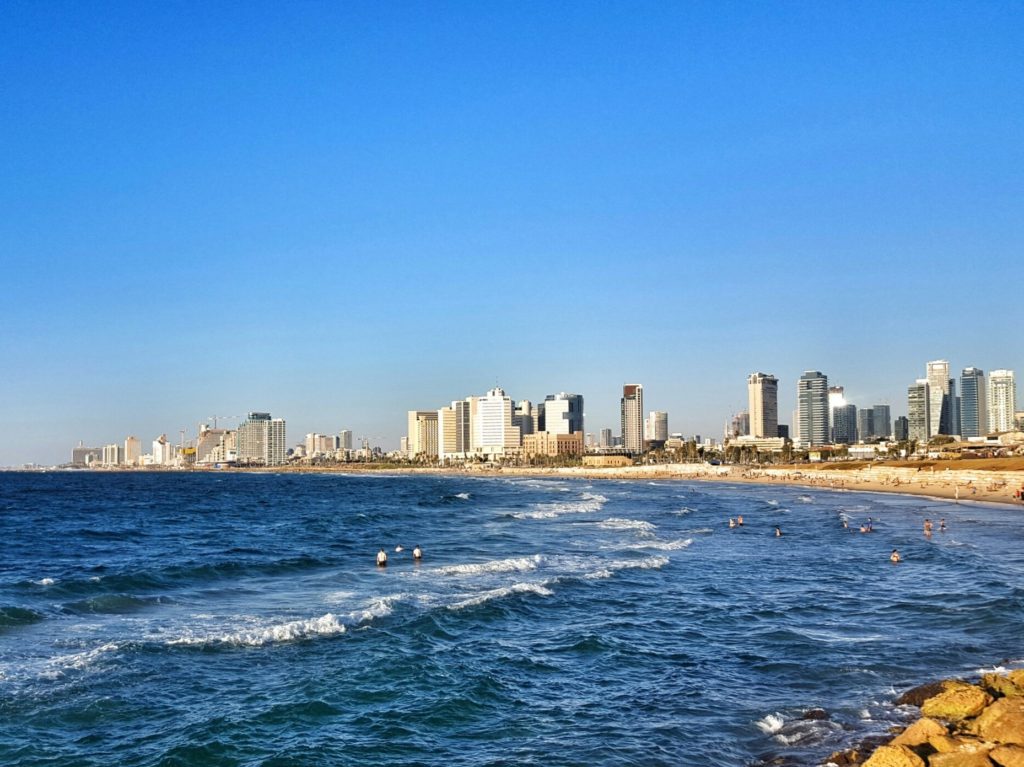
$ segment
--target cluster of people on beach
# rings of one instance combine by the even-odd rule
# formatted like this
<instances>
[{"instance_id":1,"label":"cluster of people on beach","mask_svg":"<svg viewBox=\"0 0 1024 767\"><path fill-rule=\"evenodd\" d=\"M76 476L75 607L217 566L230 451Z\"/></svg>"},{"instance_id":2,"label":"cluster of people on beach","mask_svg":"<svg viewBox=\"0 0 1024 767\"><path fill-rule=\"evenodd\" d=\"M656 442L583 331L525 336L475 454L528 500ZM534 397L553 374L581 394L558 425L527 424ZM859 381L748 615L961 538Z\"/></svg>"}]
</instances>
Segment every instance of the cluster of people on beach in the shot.
<instances>
[{"instance_id":1,"label":"cluster of people on beach","mask_svg":"<svg viewBox=\"0 0 1024 767\"><path fill-rule=\"evenodd\" d=\"M383 547L381 547L376 558L376 563L378 567L386 567L388 564L388 557L387 553ZM417 544L412 550L412 557L414 562L418 563L422 560L423 554L421 547ZM404 552L404 547L400 545L395 548L396 553Z\"/></svg>"}]
</instances>

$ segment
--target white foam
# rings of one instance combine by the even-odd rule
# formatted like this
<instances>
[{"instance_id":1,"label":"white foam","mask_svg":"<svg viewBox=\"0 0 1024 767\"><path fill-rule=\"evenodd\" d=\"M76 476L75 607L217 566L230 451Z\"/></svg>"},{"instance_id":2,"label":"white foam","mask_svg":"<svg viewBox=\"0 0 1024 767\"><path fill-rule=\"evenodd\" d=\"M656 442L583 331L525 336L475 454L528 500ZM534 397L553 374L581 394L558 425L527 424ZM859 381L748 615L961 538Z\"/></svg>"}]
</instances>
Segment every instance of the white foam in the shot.
<instances>
[{"instance_id":1,"label":"white foam","mask_svg":"<svg viewBox=\"0 0 1024 767\"><path fill-rule=\"evenodd\" d=\"M513 594L526 593L531 593L541 596L550 596L554 593L541 583L516 583L507 587L497 588L484 591L471 597L449 605L449 610L458 610L479 605L491 600L505 597Z\"/></svg>"},{"instance_id":2,"label":"white foam","mask_svg":"<svg viewBox=\"0 0 1024 767\"><path fill-rule=\"evenodd\" d=\"M597 570L589 572L582 576L587 579L603 579L612 577L617 571L628 569L659 569L669 562L669 559L663 556L653 556L638 560L616 560L604 563L604 565Z\"/></svg>"},{"instance_id":3,"label":"white foam","mask_svg":"<svg viewBox=\"0 0 1024 767\"><path fill-rule=\"evenodd\" d=\"M331 612L317 618L293 621L259 628L214 635L198 635L190 631L180 637L168 641L167 645L190 646L204 645L221 646L262 646L311 638L317 636L330 636L346 632L346 626Z\"/></svg>"},{"instance_id":4,"label":"white foam","mask_svg":"<svg viewBox=\"0 0 1024 767\"><path fill-rule=\"evenodd\" d=\"M669 541L657 540L645 541L629 545L625 548L636 549L650 549L668 551L680 550L689 547L693 542L693 538L688 538Z\"/></svg>"},{"instance_id":5,"label":"white foam","mask_svg":"<svg viewBox=\"0 0 1024 767\"><path fill-rule=\"evenodd\" d=\"M880 634L854 635L846 635L820 630L803 629L796 632L810 639L827 643L863 643L868 642L883 641L886 637Z\"/></svg>"},{"instance_id":6,"label":"white foam","mask_svg":"<svg viewBox=\"0 0 1024 767\"><path fill-rule=\"evenodd\" d=\"M758 728L764 733L768 735L772 735L780 731L784 724L784 720L781 714L777 712L776 713L767 715L755 723Z\"/></svg>"},{"instance_id":7,"label":"white foam","mask_svg":"<svg viewBox=\"0 0 1024 767\"><path fill-rule=\"evenodd\" d=\"M439 567L434 571L442 575L472 575L490 573L521 572L535 570L542 561L541 555L527 557L512 558L479 563L472 563Z\"/></svg>"},{"instance_id":8,"label":"white foam","mask_svg":"<svg viewBox=\"0 0 1024 767\"><path fill-rule=\"evenodd\" d=\"M780 505L778 501L774 499L770 499L765 502L769 505L776 506Z\"/></svg>"},{"instance_id":9,"label":"white foam","mask_svg":"<svg viewBox=\"0 0 1024 767\"><path fill-rule=\"evenodd\" d=\"M682 516L690 513L696 510L685 506L680 509L676 511L670 512L673 514L678 516Z\"/></svg>"},{"instance_id":10,"label":"white foam","mask_svg":"<svg viewBox=\"0 0 1024 767\"><path fill-rule=\"evenodd\" d=\"M404 595L396 595L381 597L372 601L365 609L351 612L349 615L350 623L356 624L369 622L375 619L390 616L393 612L394 604L404 597Z\"/></svg>"},{"instance_id":11,"label":"white foam","mask_svg":"<svg viewBox=\"0 0 1024 767\"><path fill-rule=\"evenodd\" d=\"M652 534L657 526L647 521L618 518L610 518L600 522L599 526L606 529L625 530L631 530L641 534Z\"/></svg>"},{"instance_id":12,"label":"white foam","mask_svg":"<svg viewBox=\"0 0 1024 767\"><path fill-rule=\"evenodd\" d=\"M580 495L579 499L574 501L538 503L534 505L534 511L517 513L512 516L521 519L551 519L567 514L590 513L599 511L609 499L600 494L587 492Z\"/></svg>"},{"instance_id":13,"label":"white foam","mask_svg":"<svg viewBox=\"0 0 1024 767\"><path fill-rule=\"evenodd\" d=\"M976 675L991 674L1006 674L1009 669L1004 666L1000 665L987 668L980 668L975 671Z\"/></svg>"},{"instance_id":14,"label":"white foam","mask_svg":"<svg viewBox=\"0 0 1024 767\"><path fill-rule=\"evenodd\" d=\"M462 493L457 493L455 497L460 498L458 499L468 500L471 498L471 494L467 492L460 492Z\"/></svg>"},{"instance_id":15,"label":"white foam","mask_svg":"<svg viewBox=\"0 0 1024 767\"><path fill-rule=\"evenodd\" d=\"M52 578L46 577L34 582L36 584L42 586L48 586L53 585L56 581Z\"/></svg>"}]
</instances>

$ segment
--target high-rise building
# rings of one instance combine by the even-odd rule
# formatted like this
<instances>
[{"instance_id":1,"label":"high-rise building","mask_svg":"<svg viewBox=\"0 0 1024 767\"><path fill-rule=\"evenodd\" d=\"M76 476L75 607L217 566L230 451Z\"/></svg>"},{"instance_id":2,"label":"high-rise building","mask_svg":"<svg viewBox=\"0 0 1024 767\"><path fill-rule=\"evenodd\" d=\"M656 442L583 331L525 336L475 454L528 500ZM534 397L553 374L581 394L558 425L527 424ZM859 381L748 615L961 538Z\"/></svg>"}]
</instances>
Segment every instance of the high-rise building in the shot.
<instances>
[{"instance_id":1,"label":"high-rise building","mask_svg":"<svg viewBox=\"0 0 1024 767\"><path fill-rule=\"evenodd\" d=\"M749 434L757 438L776 437L778 433L778 382L775 376L759 372L748 375L748 400L750 424Z\"/></svg>"},{"instance_id":2,"label":"high-rise building","mask_svg":"<svg viewBox=\"0 0 1024 767\"><path fill-rule=\"evenodd\" d=\"M872 437L887 439L892 435L892 427L890 409L890 405L875 405L872 409Z\"/></svg>"},{"instance_id":3,"label":"high-rise building","mask_svg":"<svg viewBox=\"0 0 1024 767\"><path fill-rule=\"evenodd\" d=\"M926 377L928 384L929 408L929 415L928 438L939 434L948 435L954 434L952 415L952 400L953 394L950 389L949 364L947 360L937 360L926 363Z\"/></svg>"},{"instance_id":4,"label":"high-rise building","mask_svg":"<svg viewBox=\"0 0 1024 767\"><path fill-rule=\"evenodd\" d=\"M131 466L135 466L139 464L142 455L141 448L141 442L136 436L132 435L126 438L124 444L124 464Z\"/></svg>"},{"instance_id":5,"label":"high-rise building","mask_svg":"<svg viewBox=\"0 0 1024 767\"><path fill-rule=\"evenodd\" d=\"M471 411L472 441L473 452L493 457L499 457L518 448L521 442L521 436L518 428L513 423L514 404L501 388L495 387L484 396L470 398Z\"/></svg>"},{"instance_id":6,"label":"high-rise building","mask_svg":"<svg viewBox=\"0 0 1024 767\"><path fill-rule=\"evenodd\" d=\"M421 458L432 459L438 457L439 411L408 411L407 454L410 458Z\"/></svg>"},{"instance_id":7,"label":"high-rise building","mask_svg":"<svg viewBox=\"0 0 1024 767\"><path fill-rule=\"evenodd\" d=\"M120 466L123 462L123 446L113 442L112 444L106 445L102 448L102 463L107 466Z\"/></svg>"},{"instance_id":8,"label":"high-rise building","mask_svg":"<svg viewBox=\"0 0 1024 767\"><path fill-rule=\"evenodd\" d=\"M845 391L843 386L831 386L828 390L829 439L834 442L832 415L836 408L846 406Z\"/></svg>"},{"instance_id":9,"label":"high-rise building","mask_svg":"<svg viewBox=\"0 0 1024 767\"><path fill-rule=\"evenodd\" d=\"M612 430L609 428L602 428L599 433L599 447L604 448L609 448L613 446L613 439Z\"/></svg>"},{"instance_id":10,"label":"high-rise building","mask_svg":"<svg viewBox=\"0 0 1024 767\"><path fill-rule=\"evenodd\" d=\"M166 434L163 434L152 442L152 463L155 465L172 465L174 461L174 446L168 440Z\"/></svg>"},{"instance_id":11,"label":"high-rise building","mask_svg":"<svg viewBox=\"0 0 1024 767\"><path fill-rule=\"evenodd\" d=\"M102 461L102 448L98 447L84 447L81 441L78 446L74 447L72 453L72 464L76 466L90 466L98 464Z\"/></svg>"},{"instance_id":12,"label":"high-rise building","mask_svg":"<svg viewBox=\"0 0 1024 767\"><path fill-rule=\"evenodd\" d=\"M668 438L668 413L663 411L650 411L645 424L645 438L649 441L664 443Z\"/></svg>"},{"instance_id":13,"label":"high-rise building","mask_svg":"<svg viewBox=\"0 0 1024 767\"><path fill-rule=\"evenodd\" d=\"M438 456L441 461L467 458L471 450L470 404L468 400L452 401L450 407L438 409Z\"/></svg>"},{"instance_id":14,"label":"high-rise building","mask_svg":"<svg viewBox=\"0 0 1024 767\"><path fill-rule=\"evenodd\" d=\"M515 406L513 414L513 425L519 428L521 437L529 434L533 434L537 430L537 413L529 400L522 400Z\"/></svg>"},{"instance_id":15,"label":"high-rise building","mask_svg":"<svg viewBox=\"0 0 1024 767\"><path fill-rule=\"evenodd\" d=\"M857 412L857 437L859 442L863 442L875 438L874 412L872 408L860 408Z\"/></svg>"},{"instance_id":16,"label":"high-rise building","mask_svg":"<svg viewBox=\"0 0 1024 767\"><path fill-rule=\"evenodd\" d=\"M750 433L750 416L748 411L743 411L733 414L726 428L724 436L728 439L743 436L748 436Z\"/></svg>"},{"instance_id":17,"label":"high-rise building","mask_svg":"<svg viewBox=\"0 0 1024 767\"><path fill-rule=\"evenodd\" d=\"M827 376L818 371L805 371L798 382L798 409L799 439L802 446L826 445L829 440L829 389Z\"/></svg>"},{"instance_id":18,"label":"high-rise building","mask_svg":"<svg viewBox=\"0 0 1024 767\"><path fill-rule=\"evenodd\" d=\"M1003 432L1012 430L1015 426L1016 396L1015 376L1012 370L1000 369L991 371L988 381L987 392L988 427L991 432Z\"/></svg>"},{"instance_id":19,"label":"high-rise building","mask_svg":"<svg viewBox=\"0 0 1024 767\"><path fill-rule=\"evenodd\" d=\"M985 436L988 432L987 405L987 394L984 370L974 367L967 367L962 370L960 381L961 405L960 409L961 427L961 436L966 439Z\"/></svg>"},{"instance_id":20,"label":"high-rise building","mask_svg":"<svg viewBox=\"0 0 1024 767\"><path fill-rule=\"evenodd\" d=\"M197 438L195 463L200 464L207 464L219 462L224 460L223 451L217 451L223 444L223 439L228 430L217 428L211 428L206 424L202 424Z\"/></svg>"},{"instance_id":21,"label":"high-rise building","mask_svg":"<svg viewBox=\"0 0 1024 767\"><path fill-rule=\"evenodd\" d=\"M908 439L926 443L929 439L930 409L929 383L928 379L917 379L915 383L908 388Z\"/></svg>"},{"instance_id":22,"label":"high-rise building","mask_svg":"<svg viewBox=\"0 0 1024 767\"><path fill-rule=\"evenodd\" d=\"M352 434L351 430L342 430L340 433L341 448L347 450L351 450L353 446L352 438Z\"/></svg>"},{"instance_id":23,"label":"high-rise building","mask_svg":"<svg viewBox=\"0 0 1024 767\"><path fill-rule=\"evenodd\" d=\"M623 388L623 395L620 401L621 436L623 449L640 454L644 449L643 414L644 410L643 401L643 387L639 384L626 384Z\"/></svg>"},{"instance_id":24,"label":"high-rise building","mask_svg":"<svg viewBox=\"0 0 1024 767\"><path fill-rule=\"evenodd\" d=\"M833 427L832 439L835 444L850 444L857 441L857 407L852 404L845 404L833 409L832 413Z\"/></svg>"},{"instance_id":25,"label":"high-rise building","mask_svg":"<svg viewBox=\"0 0 1024 767\"><path fill-rule=\"evenodd\" d=\"M270 413L262 412L250 412L246 420L237 429L237 460L241 463L271 466L284 464L286 460L286 427L284 419L272 419Z\"/></svg>"},{"instance_id":26,"label":"high-rise building","mask_svg":"<svg viewBox=\"0 0 1024 767\"><path fill-rule=\"evenodd\" d=\"M907 416L900 416L895 419L893 426L893 438L898 441L905 441L909 439L909 422Z\"/></svg>"},{"instance_id":27,"label":"high-rise building","mask_svg":"<svg viewBox=\"0 0 1024 767\"><path fill-rule=\"evenodd\" d=\"M544 402L537 405L537 431L555 434L570 434L584 431L583 395L560 392L561 393L546 395Z\"/></svg>"}]
</instances>

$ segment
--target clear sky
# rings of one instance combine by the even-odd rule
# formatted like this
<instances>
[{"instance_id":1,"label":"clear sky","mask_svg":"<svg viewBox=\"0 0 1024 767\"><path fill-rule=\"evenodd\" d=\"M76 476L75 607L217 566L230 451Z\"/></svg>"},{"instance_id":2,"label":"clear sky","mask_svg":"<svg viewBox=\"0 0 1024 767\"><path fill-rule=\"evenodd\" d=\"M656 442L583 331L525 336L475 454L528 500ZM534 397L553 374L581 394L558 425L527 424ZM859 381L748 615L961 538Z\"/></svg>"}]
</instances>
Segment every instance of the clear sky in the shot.
<instances>
[{"instance_id":1,"label":"clear sky","mask_svg":"<svg viewBox=\"0 0 1024 767\"><path fill-rule=\"evenodd\" d=\"M90 445L189 430L208 417L264 409L287 419L290 445L310 431L350 430L395 449L409 409L432 409L499 384L514 398L536 400L563 389L585 395L588 431L617 426L622 382L643 382L647 409L668 410L670 431L719 435L729 413L746 407L746 374L759 369L780 378L780 421L789 422L800 371L819 368L857 405L891 402L894 416L906 413L906 389L932 359L1024 372L1024 4L835 2L91 3L8 0L0 4L0 464L66 461L78 439Z\"/></svg>"}]
</instances>

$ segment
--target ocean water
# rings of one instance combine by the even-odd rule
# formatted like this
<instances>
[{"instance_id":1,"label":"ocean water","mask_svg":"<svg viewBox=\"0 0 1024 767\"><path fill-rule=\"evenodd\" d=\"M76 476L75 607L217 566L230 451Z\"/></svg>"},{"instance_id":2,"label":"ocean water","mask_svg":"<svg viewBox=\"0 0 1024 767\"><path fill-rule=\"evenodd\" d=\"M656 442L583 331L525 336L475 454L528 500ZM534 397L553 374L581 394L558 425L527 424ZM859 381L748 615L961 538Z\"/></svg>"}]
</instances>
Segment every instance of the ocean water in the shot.
<instances>
[{"instance_id":1,"label":"ocean water","mask_svg":"<svg viewBox=\"0 0 1024 767\"><path fill-rule=\"evenodd\" d=\"M818 764L830 753L910 715L892 704L898 690L937 678L1024 662L1024 512L900 496L676 481L630 482L511 478L240 474L0 474L0 764L5 765L688 765ZM947 519L948 531L922 535L924 517ZM821 707L829 720L803 720L805 711ZM854 532L869 515L876 521L871 535ZM389 552L388 568L373 566L380 547ZM745 527L729 530L726 520L741 514ZM420 544L424 561L414 564L409 549ZM893 547L905 556L898 566L887 561Z\"/></svg>"}]
</instances>

